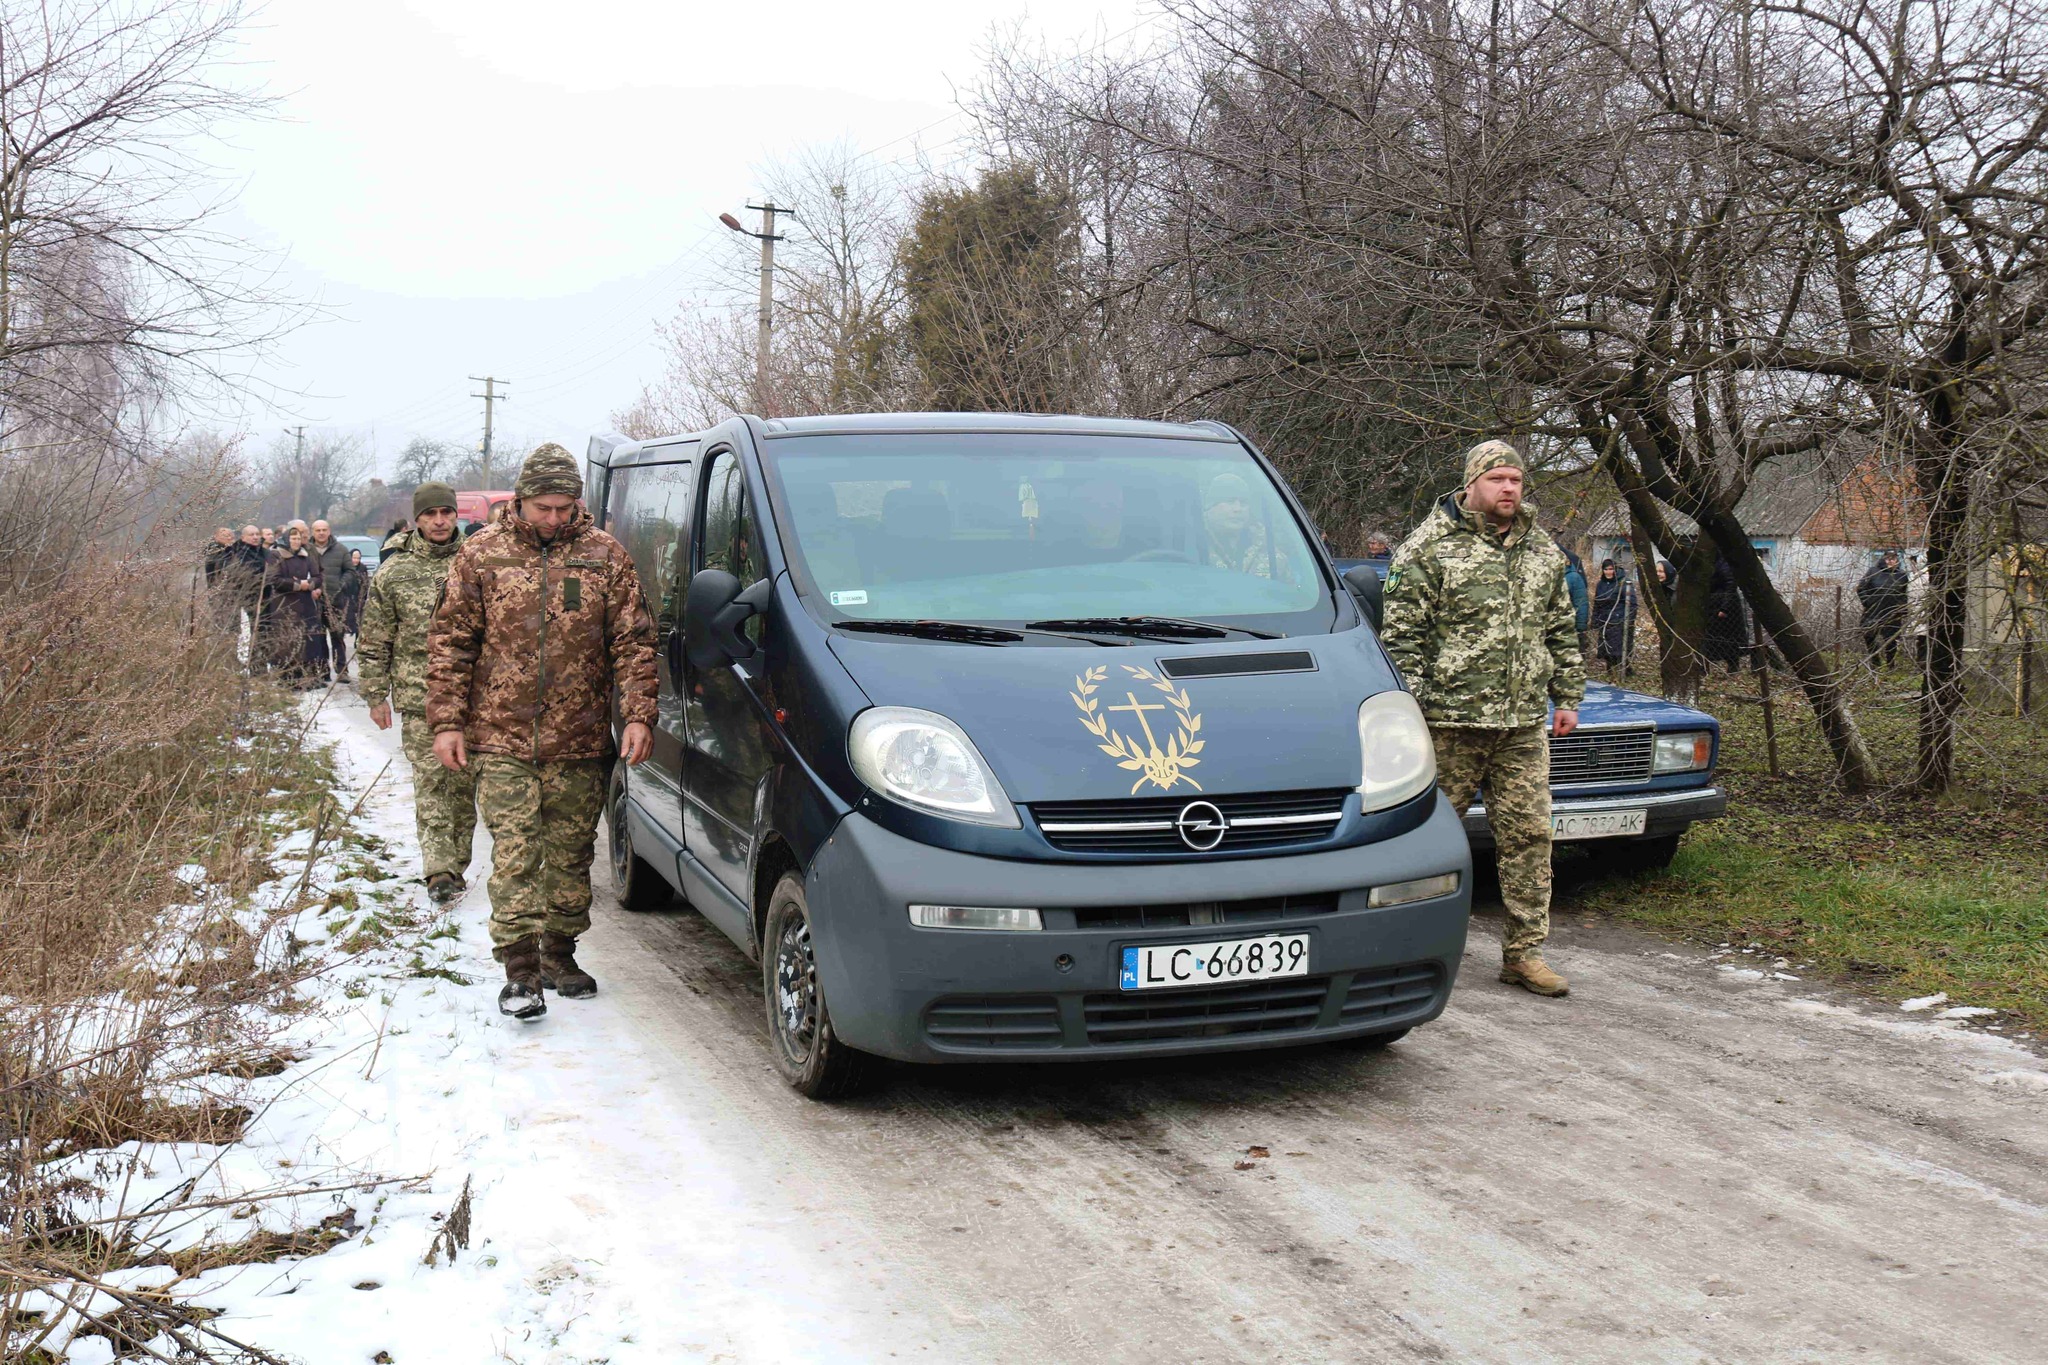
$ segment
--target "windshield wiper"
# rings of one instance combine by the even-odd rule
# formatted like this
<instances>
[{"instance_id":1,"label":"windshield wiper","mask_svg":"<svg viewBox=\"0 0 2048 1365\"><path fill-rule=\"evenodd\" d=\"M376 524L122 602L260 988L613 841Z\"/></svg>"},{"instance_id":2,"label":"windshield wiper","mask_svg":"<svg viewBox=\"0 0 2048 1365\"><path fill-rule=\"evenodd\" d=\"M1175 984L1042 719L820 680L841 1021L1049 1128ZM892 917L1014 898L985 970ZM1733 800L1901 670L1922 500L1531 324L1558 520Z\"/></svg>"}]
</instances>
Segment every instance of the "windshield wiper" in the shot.
<instances>
[{"instance_id":1,"label":"windshield wiper","mask_svg":"<svg viewBox=\"0 0 2048 1365\"><path fill-rule=\"evenodd\" d=\"M1185 639L1222 639L1233 631L1258 639L1284 638L1277 634L1239 626L1230 626L1190 619L1152 616L1090 617L1048 619L1028 623L1026 629L1066 630L1118 634L1136 638Z\"/></svg>"},{"instance_id":2,"label":"windshield wiper","mask_svg":"<svg viewBox=\"0 0 2048 1365\"><path fill-rule=\"evenodd\" d=\"M899 635L945 641L994 645L1021 642L1025 636L1014 630L983 626L971 623L938 620L878 619L852 619L833 623L837 629L870 633Z\"/></svg>"}]
</instances>

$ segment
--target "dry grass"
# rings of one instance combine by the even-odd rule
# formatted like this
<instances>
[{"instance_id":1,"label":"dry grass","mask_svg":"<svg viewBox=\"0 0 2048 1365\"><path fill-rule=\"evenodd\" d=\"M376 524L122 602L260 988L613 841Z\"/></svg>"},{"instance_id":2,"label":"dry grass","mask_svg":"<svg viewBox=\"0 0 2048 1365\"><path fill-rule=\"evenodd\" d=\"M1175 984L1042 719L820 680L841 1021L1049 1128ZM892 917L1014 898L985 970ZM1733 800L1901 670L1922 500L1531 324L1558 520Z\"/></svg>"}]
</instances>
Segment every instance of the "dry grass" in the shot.
<instances>
[{"instance_id":1,"label":"dry grass","mask_svg":"<svg viewBox=\"0 0 2048 1365\"><path fill-rule=\"evenodd\" d=\"M1960 720L1957 786L1939 799L1911 791L1916 683L1910 671L1856 672L1854 692L1859 719L1893 786L1855 797L1837 791L1811 715L1781 682L1776 694L1778 774L1771 774L1756 679L1715 676L1703 704L1724 720L1721 776L1730 793L1729 817L1694 829L1667 875L1615 880L1560 878L1560 905L1614 913L1680 936L1783 954L1859 991L1890 1000L1947 992L1955 1002L1999 1008L2020 1029L2048 1029L2048 804L2048 703L2031 716L2015 716L2012 695L1984 682Z\"/></svg>"},{"instance_id":2,"label":"dry grass","mask_svg":"<svg viewBox=\"0 0 2048 1365\"><path fill-rule=\"evenodd\" d=\"M130 1142L232 1143L251 1115L238 1099L250 1076L274 1074L285 1063L272 1036L293 1007L292 989L304 973L288 934L295 903L251 908L245 893L282 873L264 855L290 827L312 825L328 779L289 695L241 672L234 636L187 610L186 563L86 556L42 587L20 587L0 600L0 944L0 1239L0 1359L36 1359L50 1326L25 1300L53 1285L99 1286L109 1270L146 1261L122 1217L104 1218L103 1192L59 1159ZM92 1329L115 1344L117 1355L148 1359L175 1341L178 1359L267 1359L207 1329L203 1316L157 1292L122 1295ZM318 1228L231 1254L302 1254L346 1231Z\"/></svg>"}]
</instances>

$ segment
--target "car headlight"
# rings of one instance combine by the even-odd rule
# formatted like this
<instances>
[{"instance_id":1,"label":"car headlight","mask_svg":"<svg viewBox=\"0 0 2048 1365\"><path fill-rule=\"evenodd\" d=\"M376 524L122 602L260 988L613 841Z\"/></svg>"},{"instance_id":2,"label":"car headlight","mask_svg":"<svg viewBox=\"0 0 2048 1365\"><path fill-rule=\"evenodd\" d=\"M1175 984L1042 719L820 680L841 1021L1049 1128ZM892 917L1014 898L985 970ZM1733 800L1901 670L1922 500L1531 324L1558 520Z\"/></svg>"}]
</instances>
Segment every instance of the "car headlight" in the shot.
<instances>
[{"instance_id":1,"label":"car headlight","mask_svg":"<svg viewBox=\"0 0 2048 1365\"><path fill-rule=\"evenodd\" d=\"M849 755L853 771L867 787L898 802L932 814L973 823L1012 828L1021 826L1017 813L989 767L965 733L948 718L933 712L905 707L876 707L860 713L849 728Z\"/></svg>"},{"instance_id":2,"label":"car headlight","mask_svg":"<svg viewBox=\"0 0 2048 1365\"><path fill-rule=\"evenodd\" d=\"M1709 766L1712 752L1712 736L1707 731L1687 731L1656 735L1653 770L1656 774L1702 770Z\"/></svg>"},{"instance_id":3,"label":"car headlight","mask_svg":"<svg viewBox=\"0 0 2048 1365\"><path fill-rule=\"evenodd\" d=\"M1357 720L1362 756L1362 773L1359 788L1362 810L1368 812L1395 806L1428 790L1435 783L1436 769L1433 747L1425 720L1411 693L1391 689L1368 698L1360 705Z\"/></svg>"}]
</instances>

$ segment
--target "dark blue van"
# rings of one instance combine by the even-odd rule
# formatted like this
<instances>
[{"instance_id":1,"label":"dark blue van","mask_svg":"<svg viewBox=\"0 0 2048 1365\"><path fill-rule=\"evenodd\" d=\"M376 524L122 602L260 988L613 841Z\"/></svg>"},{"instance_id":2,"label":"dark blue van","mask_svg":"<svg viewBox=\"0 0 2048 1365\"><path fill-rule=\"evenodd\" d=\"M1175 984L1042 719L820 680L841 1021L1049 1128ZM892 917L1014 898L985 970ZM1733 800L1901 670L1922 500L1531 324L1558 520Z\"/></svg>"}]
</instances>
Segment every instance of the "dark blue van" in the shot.
<instances>
[{"instance_id":1,"label":"dark blue van","mask_svg":"<svg viewBox=\"0 0 2048 1365\"><path fill-rule=\"evenodd\" d=\"M612 865L624 905L652 910L679 893L762 965L774 1061L798 1090L817 1098L848 1092L878 1056L921 1062L1090 1059L1268 1047L1326 1038L1385 1044L1444 1010L1466 941L1471 855L1458 820L1438 798L1427 728L1367 624L1371 596L1346 590L1287 487L1252 445L1227 427L1075 418L918 414L775 420L737 418L704 433L640 442L593 440L589 500L634 557L663 642L656 752L641 768L615 767L608 808Z\"/></svg>"}]
</instances>

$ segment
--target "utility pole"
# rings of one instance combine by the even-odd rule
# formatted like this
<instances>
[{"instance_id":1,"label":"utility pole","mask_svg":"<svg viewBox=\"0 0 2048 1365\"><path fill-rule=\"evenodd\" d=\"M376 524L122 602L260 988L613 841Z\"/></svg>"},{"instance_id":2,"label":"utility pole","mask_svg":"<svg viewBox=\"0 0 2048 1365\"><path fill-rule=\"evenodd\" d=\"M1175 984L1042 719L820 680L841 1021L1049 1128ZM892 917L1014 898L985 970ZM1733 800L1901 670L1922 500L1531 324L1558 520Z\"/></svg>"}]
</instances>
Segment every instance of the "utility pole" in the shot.
<instances>
[{"instance_id":1,"label":"utility pole","mask_svg":"<svg viewBox=\"0 0 2048 1365\"><path fill-rule=\"evenodd\" d=\"M473 392L471 396L484 399L484 432L481 450L482 460L482 487L487 490L491 485L493 410L494 402L505 401L505 395L497 391L499 386L509 387L509 383L490 376L469 376L473 381L485 383L487 389L481 394Z\"/></svg>"},{"instance_id":2,"label":"utility pole","mask_svg":"<svg viewBox=\"0 0 2048 1365\"><path fill-rule=\"evenodd\" d=\"M302 425L294 429L296 440L293 474L292 518L297 521L301 515L301 485L302 481L304 437L305 427Z\"/></svg>"},{"instance_id":3,"label":"utility pole","mask_svg":"<svg viewBox=\"0 0 2048 1365\"><path fill-rule=\"evenodd\" d=\"M756 411L767 416L771 352L771 337L773 302L774 243L785 239L774 232L778 213L797 218L794 208L773 205L772 201L764 204L749 203L746 207L761 212L761 231L749 233L731 214L720 214L720 221L731 230L754 237L760 242L759 295L757 319L757 342Z\"/></svg>"}]
</instances>

